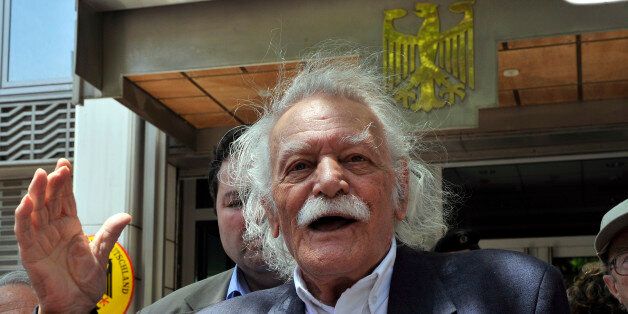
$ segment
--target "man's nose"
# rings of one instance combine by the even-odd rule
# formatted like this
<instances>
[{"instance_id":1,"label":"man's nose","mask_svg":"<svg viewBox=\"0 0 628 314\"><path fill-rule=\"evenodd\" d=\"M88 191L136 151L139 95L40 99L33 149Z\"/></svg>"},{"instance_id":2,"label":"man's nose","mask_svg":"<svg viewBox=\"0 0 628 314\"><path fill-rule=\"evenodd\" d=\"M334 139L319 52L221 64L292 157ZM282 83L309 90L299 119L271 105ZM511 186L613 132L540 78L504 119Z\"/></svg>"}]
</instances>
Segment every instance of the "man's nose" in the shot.
<instances>
[{"instance_id":1,"label":"man's nose","mask_svg":"<svg viewBox=\"0 0 628 314\"><path fill-rule=\"evenodd\" d=\"M314 196L325 196L329 198L332 198L338 195L349 193L349 185L346 179L342 165L335 159L330 157L324 157L319 163L316 170L317 180L313 190Z\"/></svg>"}]
</instances>

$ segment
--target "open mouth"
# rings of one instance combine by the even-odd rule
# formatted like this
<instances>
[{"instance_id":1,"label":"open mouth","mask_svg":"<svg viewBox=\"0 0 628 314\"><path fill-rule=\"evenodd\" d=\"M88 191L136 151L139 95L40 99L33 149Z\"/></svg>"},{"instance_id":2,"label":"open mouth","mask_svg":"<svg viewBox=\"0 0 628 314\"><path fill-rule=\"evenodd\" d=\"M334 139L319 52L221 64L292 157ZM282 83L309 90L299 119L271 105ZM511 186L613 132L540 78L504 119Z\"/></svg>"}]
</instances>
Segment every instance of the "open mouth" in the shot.
<instances>
[{"instance_id":1,"label":"open mouth","mask_svg":"<svg viewBox=\"0 0 628 314\"><path fill-rule=\"evenodd\" d=\"M322 232L330 231L334 231L348 226L358 221L356 219L339 216L327 216L316 219L308 225L308 228L315 231L324 231Z\"/></svg>"}]
</instances>

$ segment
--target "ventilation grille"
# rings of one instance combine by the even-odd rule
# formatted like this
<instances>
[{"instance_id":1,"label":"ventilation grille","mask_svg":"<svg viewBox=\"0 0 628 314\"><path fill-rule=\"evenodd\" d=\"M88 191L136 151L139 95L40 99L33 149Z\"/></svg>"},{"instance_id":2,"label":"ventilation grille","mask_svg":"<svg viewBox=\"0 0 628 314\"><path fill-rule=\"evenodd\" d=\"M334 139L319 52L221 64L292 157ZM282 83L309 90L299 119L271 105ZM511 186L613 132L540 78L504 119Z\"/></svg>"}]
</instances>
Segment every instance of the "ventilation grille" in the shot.
<instances>
[{"instance_id":1,"label":"ventilation grille","mask_svg":"<svg viewBox=\"0 0 628 314\"><path fill-rule=\"evenodd\" d=\"M60 102L7 104L0 104L0 165L31 162L46 163L55 162L59 157L73 158L74 124L75 119L74 106L67 101Z\"/></svg>"},{"instance_id":2,"label":"ventilation grille","mask_svg":"<svg viewBox=\"0 0 628 314\"><path fill-rule=\"evenodd\" d=\"M21 264L19 260L17 242L13 231L14 221L14 212L21 199L26 193L30 179L20 179L16 180L0 180L0 276L4 274L17 269Z\"/></svg>"}]
</instances>

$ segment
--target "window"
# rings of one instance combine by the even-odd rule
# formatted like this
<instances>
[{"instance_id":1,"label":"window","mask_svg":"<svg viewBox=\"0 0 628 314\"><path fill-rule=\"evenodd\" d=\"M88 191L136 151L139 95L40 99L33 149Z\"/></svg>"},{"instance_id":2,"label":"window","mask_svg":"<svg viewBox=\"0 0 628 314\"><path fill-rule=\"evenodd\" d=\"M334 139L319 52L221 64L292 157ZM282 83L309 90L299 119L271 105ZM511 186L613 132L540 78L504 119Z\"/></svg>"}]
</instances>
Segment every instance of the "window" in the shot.
<instances>
[{"instance_id":1,"label":"window","mask_svg":"<svg viewBox=\"0 0 628 314\"><path fill-rule=\"evenodd\" d=\"M27 1L19 0L3 0L1 11L2 44L0 70L0 96L68 92L72 89L73 60L75 40L76 10L75 0L31 0ZM5 97L1 98L5 101L13 101Z\"/></svg>"}]
</instances>

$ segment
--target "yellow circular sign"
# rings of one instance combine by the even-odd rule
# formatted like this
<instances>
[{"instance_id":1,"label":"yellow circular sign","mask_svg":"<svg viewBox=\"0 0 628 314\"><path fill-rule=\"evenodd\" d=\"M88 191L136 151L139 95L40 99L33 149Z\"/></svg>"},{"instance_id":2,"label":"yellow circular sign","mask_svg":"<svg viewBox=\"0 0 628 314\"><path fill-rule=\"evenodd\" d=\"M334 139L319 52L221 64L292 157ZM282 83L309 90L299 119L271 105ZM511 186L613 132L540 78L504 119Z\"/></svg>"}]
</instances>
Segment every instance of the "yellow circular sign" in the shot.
<instances>
[{"instance_id":1,"label":"yellow circular sign","mask_svg":"<svg viewBox=\"0 0 628 314\"><path fill-rule=\"evenodd\" d=\"M97 313L126 313L132 299L134 290L134 273L131 261L129 256L125 249L117 241L109 255L109 259L107 269L107 288L101 299L97 304ZM94 236L88 236L91 242Z\"/></svg>"}]
</instances>

